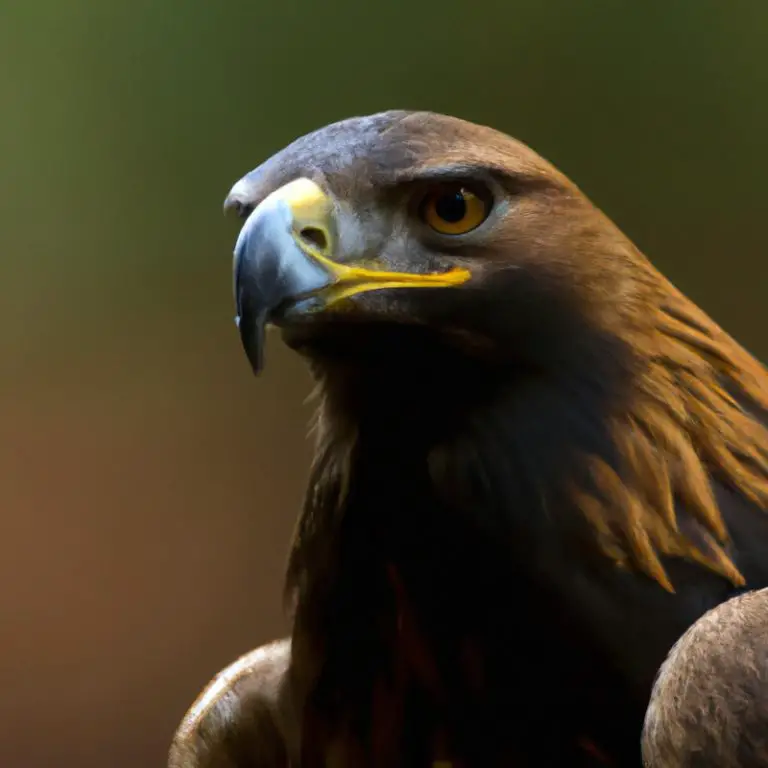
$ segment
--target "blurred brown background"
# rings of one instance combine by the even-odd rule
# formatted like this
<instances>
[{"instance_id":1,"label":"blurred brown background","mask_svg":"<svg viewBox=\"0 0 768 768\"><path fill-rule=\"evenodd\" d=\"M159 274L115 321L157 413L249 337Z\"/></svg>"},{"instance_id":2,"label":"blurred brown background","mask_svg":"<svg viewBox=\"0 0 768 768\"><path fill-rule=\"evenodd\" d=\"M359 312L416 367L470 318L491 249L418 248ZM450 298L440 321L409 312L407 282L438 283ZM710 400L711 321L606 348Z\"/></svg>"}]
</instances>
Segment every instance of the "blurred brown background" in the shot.
<instances>
[{"instance_id":1,"label":"blurred brown background","mask_svg":"<svg viewBox=\"0 0 768 768\"><path fill-rule=\"evenodd\" d=\"M0 196L2 397L0 401L0 767L7 768L162 766L173 728L207 679L238 654L284 631L280 603L281 568L310 459L306 434L308 379L301 364L274 339L264 379L252 379L233 324L230 261L238 224L221 216L221 203L232 182L294 137L337 118L393 107L430 108L492 124L530 143L575 179L679 285L760 356L768 357L766 174L768 167L768 2L523 0L366 3L345 1L3 0L0 4Z\"/></svg>"}]
</instances>

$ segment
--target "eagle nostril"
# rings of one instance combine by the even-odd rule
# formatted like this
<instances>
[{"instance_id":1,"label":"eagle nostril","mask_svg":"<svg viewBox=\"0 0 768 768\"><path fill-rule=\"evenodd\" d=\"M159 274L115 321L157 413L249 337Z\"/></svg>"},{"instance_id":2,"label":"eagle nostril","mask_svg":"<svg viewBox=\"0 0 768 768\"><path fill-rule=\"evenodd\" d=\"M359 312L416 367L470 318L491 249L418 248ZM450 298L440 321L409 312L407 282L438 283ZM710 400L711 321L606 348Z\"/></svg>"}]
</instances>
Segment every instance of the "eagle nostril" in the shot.
<instances>
[{"instance_id":1,"label":"eagle nostril","mask_svg":"<svg viewBox=\"0 0 768 768\"><path fill-rule=\"evenodd\" d=\"M320 229L313 227L305 227L300 232L300 237L313 247L321 251L325 251L328 245L327 235Z\"/></svg>"}]
</instances>

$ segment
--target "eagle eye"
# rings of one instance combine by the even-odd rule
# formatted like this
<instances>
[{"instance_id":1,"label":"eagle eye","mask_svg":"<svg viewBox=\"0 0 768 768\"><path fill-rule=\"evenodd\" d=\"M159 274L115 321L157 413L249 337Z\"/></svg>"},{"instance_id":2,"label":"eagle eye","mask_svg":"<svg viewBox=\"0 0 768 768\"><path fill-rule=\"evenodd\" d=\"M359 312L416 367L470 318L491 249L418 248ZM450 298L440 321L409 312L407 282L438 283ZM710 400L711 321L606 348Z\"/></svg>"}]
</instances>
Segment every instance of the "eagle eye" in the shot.
<instances>
[{"instance_id":1,"label":"eagle eye","mask_svg":"<svg viewBox=\"0 0 768 768\"><path fill-rule=\"evenodd\" d=\"M420 218L433 230L444 235L462 235L476 228L485 221L490 212L492 201L489 194L484 194L479 191L473 191L461 184L450 184L440 186L431 190L424 196L419 209Z\"/></svg>"}]
</instances>

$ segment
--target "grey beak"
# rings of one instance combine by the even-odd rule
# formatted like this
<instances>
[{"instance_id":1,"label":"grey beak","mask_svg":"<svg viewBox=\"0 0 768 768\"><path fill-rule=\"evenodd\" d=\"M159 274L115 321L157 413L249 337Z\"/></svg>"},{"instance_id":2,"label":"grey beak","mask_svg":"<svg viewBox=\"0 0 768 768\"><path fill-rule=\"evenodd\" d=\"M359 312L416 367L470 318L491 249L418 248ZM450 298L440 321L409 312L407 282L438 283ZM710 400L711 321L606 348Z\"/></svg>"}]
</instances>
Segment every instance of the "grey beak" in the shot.
<instances>
[{"instance_id":1,"label":"grey beak","mask_svg":"<svg viewBox=\"0 0 768 768\"><path fill-rule=\"evenodd\" d=\"M301 205L306 198L306 187L303 195L297 195L296 181L267 196L249 215L239 234L234 251L234 292L237 315L236 321L244 349L254 371L257 375L263 368L266 325L279 309L306 298L303 309L311 305L311 294L330 284L334 280L320 263L312 259L301 247L300 232L307 224ZM242 196L239 182L233 189L225 204L225 208L247 205ZM313 184L305 180L298 180L306 184Z\"/></svg>"}]
</instances>

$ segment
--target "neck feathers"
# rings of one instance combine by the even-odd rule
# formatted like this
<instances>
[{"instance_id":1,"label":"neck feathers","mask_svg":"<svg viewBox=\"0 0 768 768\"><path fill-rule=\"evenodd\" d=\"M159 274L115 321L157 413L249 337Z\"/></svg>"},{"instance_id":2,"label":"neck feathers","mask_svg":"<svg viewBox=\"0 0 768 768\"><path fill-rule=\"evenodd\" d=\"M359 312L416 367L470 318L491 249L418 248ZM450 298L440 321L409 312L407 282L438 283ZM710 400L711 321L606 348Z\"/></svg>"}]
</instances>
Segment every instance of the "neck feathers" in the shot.
<instances>
[{"instance_id":1,"label":"neck feathers","mask_svg":"<svg viewBox=\"0 0 768 768\"><path fill-rule=\"evenodd\" d=\"M669 556L695 560L739 586L745 581L728 554L728 533L712 490L713 479L733 489L758 506L768 506L768 432L759 419L768 411L768 375L761 365L663 278L656 309L639 330L623 339L635 362L621 397L608 397L593 387L579 388L547 379L509 384L485 366L468 368L442 359L410 366L391 360L383 361L379 370L342 365L326 366L318 377L316 425L317 450L304 511L298 524L288 572L288 589L294 591L316 568L332 568L336 534L344 516L345 503L361 439L386 441L388 450L422 451L435 491L447 505L465 509L468 524L485 526L492 535L508 533L522 540L530 528L541 537L565 536L581 527L602 555L621 566L637 569L673 592L662 559Z\"/></svg>"}]
</instances>

